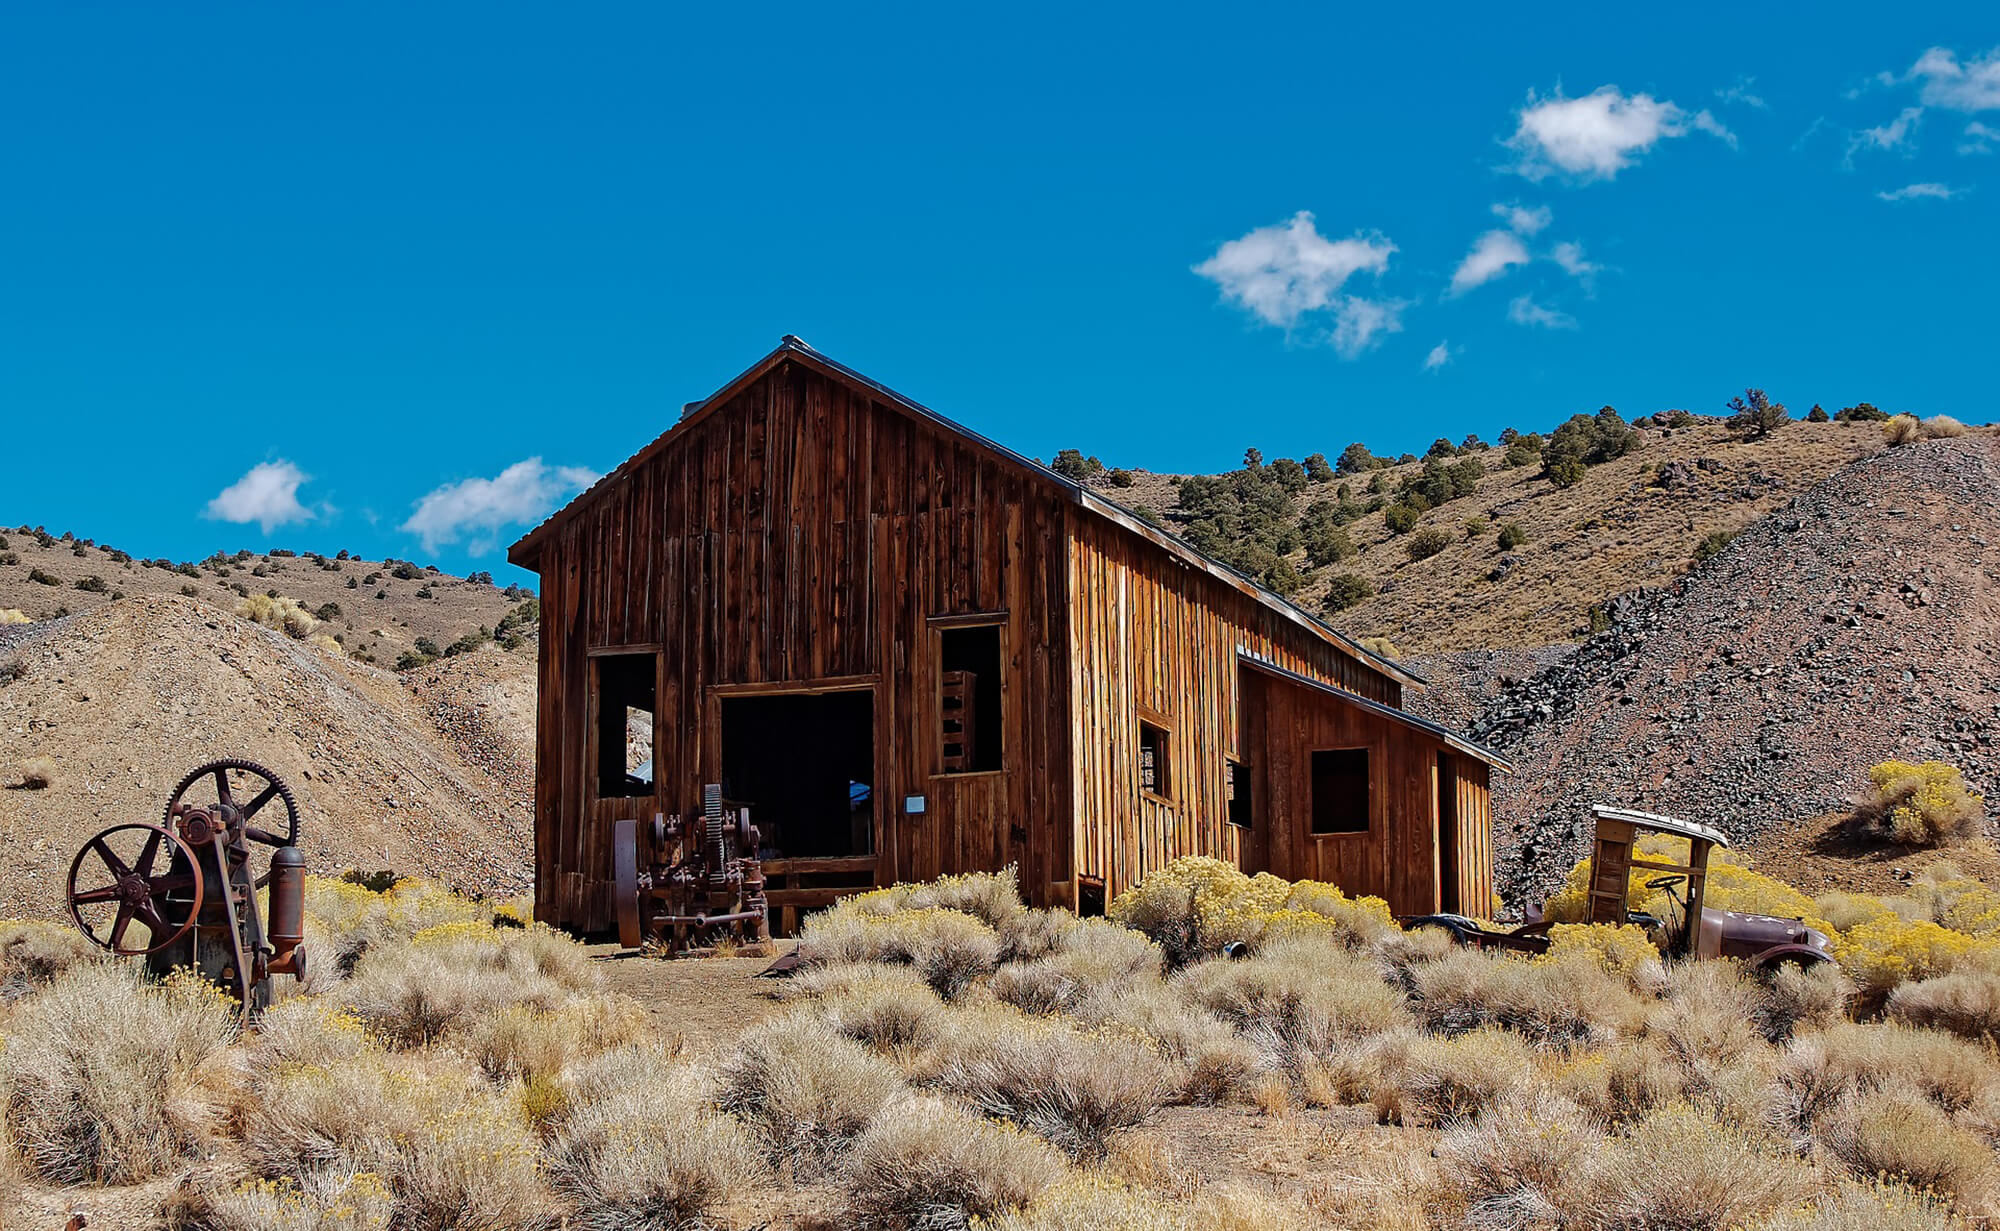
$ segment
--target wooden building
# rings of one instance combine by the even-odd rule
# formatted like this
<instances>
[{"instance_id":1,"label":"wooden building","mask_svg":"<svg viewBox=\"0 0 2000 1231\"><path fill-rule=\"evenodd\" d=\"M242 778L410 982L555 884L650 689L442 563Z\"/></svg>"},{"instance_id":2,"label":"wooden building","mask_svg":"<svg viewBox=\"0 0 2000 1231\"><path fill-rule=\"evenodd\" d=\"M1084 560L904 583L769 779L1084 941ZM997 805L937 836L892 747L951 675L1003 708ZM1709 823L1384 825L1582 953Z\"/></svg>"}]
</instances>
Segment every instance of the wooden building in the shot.
<instances>
[{"instance_id":1,"label":"wooden building","mask_svg":"<svg viewBox=\"0 0 2000 1231\"><path fill-rule=\"evenodd\" d=\"M961 427L790 338L511 548L510 561L540 573L542 614L535 832L538 918L587 933L609 928L613 821L698 811L704 782L747 804L763 832L774 922L788 930L800 912L858 888L1016 864L1028 898L1090 911L1177 855L1196 853L1385 897L1399 913L1491 908L1490 753L1401 709L1402 691L1422 681L1089 489Z\"/></svg>"}]
</instances>

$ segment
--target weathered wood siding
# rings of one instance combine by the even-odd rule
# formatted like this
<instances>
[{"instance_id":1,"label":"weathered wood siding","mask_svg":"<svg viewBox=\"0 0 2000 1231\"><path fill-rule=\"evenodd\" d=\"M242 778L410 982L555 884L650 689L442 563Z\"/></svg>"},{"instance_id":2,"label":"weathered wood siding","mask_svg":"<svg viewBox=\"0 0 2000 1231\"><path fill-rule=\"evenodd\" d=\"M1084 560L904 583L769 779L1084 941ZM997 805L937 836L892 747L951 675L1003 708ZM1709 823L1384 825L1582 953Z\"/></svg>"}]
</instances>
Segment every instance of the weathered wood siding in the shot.
<instances>
[{"instance_id":1,"label":"weathered wood siding","mask_svg":"<svg viewBox=\"0 0 2000 1231\"><path fill-rule=\"evenodd\" d=\"M618 816L698 811L701 783L718 780L721 756L710 701L714 687L840 681L874 688L877 882L1020 864L1023 889L1037 901L1072 881L1066 536L1073 508L1063 490L967 438L901 412L801 361L785 360L718 405L707 406L591 494L539 544L543 610L536 823L538 917L584 931L610 926L610 822ZM1003 611L1004 769L985 775L938 777L931 618ZM657 647L656 798L597 801L589 760L588 654L617 647ZM906 796L925 796L924 813L905 813Z\"/></svg>"},{"instance_id":2,"label":"weathered wood siding","mask_svg":"<svg viewBox=\"0 0 2000 1231\"><path fill-rule=\"evenodd\" d=\"M1490 911L1492 880L1486 766L1474 759L1447 753L1442 742L1428 733L1385 718L1318 691L1246 668L1241 674L1246 752L1254 773L1255 827L1245 866L1287 878L1332 882L1350 893L1380 895L1399 914L1432 913L1446 903L1439 878L1455 863L1459 908L1482 916ZM1311 834L1312 803L1311 753L1316 750L1365 748L1369 751L1370 801L1367 832ZM1453 859L1447 858L1439 842L1441 789L1458 809ZM1457 767L1441 784L1440 766Z\"/></svg>"},{"instance_id":3,"label":"weathered wood siding","mask_svg":"<svg viewBox=\"0 0 2000 1231\"><path fill-rule=\"evenodd\" d=\"M1302 674L1391 705L1401 705L1398 682L1246 595L1150 542L1101 519L1087 516L1076 520L1069 551L1074 756L1070 774L1076 809L1076 868L1079 875L1102 876L1111 896L1181 854L1210 854L1251 867L1258 860L1256 831L1249 837L1227 824L1227 760L1246 752L1260 774L1269 758L1245 744L1238 717L1251 711L1240 694L1238 655L1245 650ZM1169 733L1172 786L1167 798L1155 798L1137 789L1141 709L1156 713ZM1387 877L1378 851L1369 867L1370 886Z\"/></svg>"}]
</instances>

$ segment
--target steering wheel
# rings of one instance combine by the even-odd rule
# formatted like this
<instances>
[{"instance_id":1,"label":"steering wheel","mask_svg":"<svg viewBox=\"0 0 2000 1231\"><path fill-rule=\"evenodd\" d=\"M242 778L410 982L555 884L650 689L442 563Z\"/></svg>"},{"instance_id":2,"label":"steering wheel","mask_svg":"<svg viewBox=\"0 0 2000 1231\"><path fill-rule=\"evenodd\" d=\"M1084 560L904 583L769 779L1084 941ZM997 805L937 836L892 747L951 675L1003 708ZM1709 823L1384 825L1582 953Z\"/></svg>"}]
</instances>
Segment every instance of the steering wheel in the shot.
<instances>
[{"instance_id":1,"label":"steering wheel","mask_svg":"<svg viewBox=\"0 0 2000 1231\"><path fill-rule=\"evenodd\" d=\"M1645 883L1647 888L1657 890L1666 890L1682 884L1688 879L1685 875L1677 874L1653 878Z\"/></svg>"}]
</instances>

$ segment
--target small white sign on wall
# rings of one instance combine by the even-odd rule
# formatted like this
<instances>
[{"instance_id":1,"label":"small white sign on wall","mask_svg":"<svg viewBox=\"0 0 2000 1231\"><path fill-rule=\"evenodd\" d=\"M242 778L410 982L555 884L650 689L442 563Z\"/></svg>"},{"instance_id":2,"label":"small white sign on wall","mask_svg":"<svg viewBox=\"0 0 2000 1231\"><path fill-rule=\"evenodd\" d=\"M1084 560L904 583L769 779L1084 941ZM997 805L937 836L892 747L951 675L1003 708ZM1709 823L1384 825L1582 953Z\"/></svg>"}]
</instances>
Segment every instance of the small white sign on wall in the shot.
<instances>
[{"instance_id":1,"label":"small white sign on wall","mask_svg":"<svg viewBox=\"0 0 2000 1231\"><path fill-rule=\"evenodd\" d=\"M925 813L927 804L926 797L922 795L914 795L905 797L904 808L906 814L916 815Z\"/></svg>"}]
</instances>

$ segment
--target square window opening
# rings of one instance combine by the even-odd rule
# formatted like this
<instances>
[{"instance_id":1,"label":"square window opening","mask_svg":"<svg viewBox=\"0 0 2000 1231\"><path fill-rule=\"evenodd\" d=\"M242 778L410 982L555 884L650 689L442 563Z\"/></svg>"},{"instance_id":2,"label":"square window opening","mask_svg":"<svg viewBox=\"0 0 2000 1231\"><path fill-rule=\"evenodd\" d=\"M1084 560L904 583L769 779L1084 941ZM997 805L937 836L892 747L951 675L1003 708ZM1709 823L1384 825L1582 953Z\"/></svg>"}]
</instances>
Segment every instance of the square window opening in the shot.
<instances>
[{"instance_id":1,"label":"square window opening","mask_svg":"<svg viewBox=\"0 0 2000 1231\"><path fill-rule=\"evenodd\" d=\"M1170 797L1172 786L1171 760L1167 730L1163 726L1142 719L1139 724L1139 787L1144 792L1162 797Z\"/></svg>"},{"instance_id":2,"label":"square window opening","mask_svg":"<svg viewBox=\"0 0 2000 1231\"><path fill-rule=\"evenodd\" d=\"M592 659L597 717L597 794L599 798L627 798L652 796L655 792L655 765L656 659L652 653L603 655Z\"/></svg>"},{"instance_id":3,"label":"square window opening","mask_svg":"<svg viewBox=\"0 0 2000 1231\"><path fill-rule=\"evenodd\" d=\"M1253 828L1252 790L1250 766L1241 760L1229 759L1228 764L1228 795L1227 824L1247 831Z\"/></svg>"},{"instance_id":4,"label":"square window opening","mask_svg":"<svg viewBox=\"0 0 2000 1231\"><path fill-rule=\"evenodd\" d=\"M1315 835L1368 832L1369 826L1371 785L1368 748L1312 751L1310 759L1311 777L1310 832Z\"/></svg>"},{"instance_id":5,"label":"square window opening","mask_svg":"<svg viewBox=\"0 0 2000 1231\"><path fill-rule=\"evenodd\" d=\"M939 731L942 773L988 772L1003 769L1002 724L1001 625L991 624L941 629L937 643L940 690Z\"/></svg>"}]
</instances>

